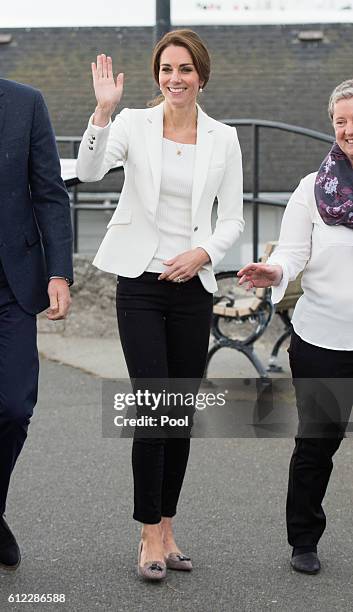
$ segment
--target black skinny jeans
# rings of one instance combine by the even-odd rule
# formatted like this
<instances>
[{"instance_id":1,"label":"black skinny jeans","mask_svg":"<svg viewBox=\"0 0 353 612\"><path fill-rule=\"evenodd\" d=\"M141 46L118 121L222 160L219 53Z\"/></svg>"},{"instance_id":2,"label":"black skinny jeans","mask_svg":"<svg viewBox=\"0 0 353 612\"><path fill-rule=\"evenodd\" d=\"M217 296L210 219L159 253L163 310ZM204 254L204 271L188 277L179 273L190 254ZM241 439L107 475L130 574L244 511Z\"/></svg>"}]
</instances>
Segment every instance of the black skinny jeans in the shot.
<instances>
[{"instance_id":1,"label":"black skinny jeans","mask_svg":"<svg viewBox=\"0 0 353 612\"><path fill-rule=\"evenodd\" d=\"M287 502L287 527L289 544L294 547L315 546L324 532L326 524L326 517L322 507L322 503L333 467L332 457L339 447L344 436L351 411L353 399L353 351L334 350L318 347L305 342L293 330L289 353L290 364L296 396L299 420L299 427L295 442L295 447L290 463Z\"/></svg>"},{"instance_id":2,"label":"black skinny jeans","mask_svg":"<svg viewBox=\"0 0 353 612\"><path fill-rule=\"evenodd\" d=\"M193 392L197 392L195 381L199 384L204 372L208 347L213 300L211 294L205 290L199 278L195 277L184 283L158 280L158 274L146 272L136 278L118 277L117 296L117 312L120 337L130 377L135 387L143 380L155 379L157 387L160 380L193 379ZM132 461L134 481L134 519L146 524L158 524L162 516L171 517L175 515L189 455L193 409L190 414L188 431L181 437L173 437L173 432L156 437L143 437L135 430L132 451Z\"/></svg>"}]
</instances>

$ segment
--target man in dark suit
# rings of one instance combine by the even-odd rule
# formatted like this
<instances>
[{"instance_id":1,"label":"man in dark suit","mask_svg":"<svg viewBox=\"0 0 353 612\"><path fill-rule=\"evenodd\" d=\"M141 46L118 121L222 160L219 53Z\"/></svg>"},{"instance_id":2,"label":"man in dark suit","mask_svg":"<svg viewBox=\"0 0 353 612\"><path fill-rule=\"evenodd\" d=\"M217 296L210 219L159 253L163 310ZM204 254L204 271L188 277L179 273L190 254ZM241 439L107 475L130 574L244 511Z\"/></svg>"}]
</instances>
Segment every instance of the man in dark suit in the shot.
<instances>
[{"instance_id":1,"label":"man in dark suit","mask_svg":"<svg viewBox=\"0 0 353 612\"><path fill-rule=\"evenodd\" d=\"M26 439L28 426L37 398L38 374L38 357L36 339L36 315L48 307L47 317L52 320L62 319L66 316L70 303L69 286L73 280L72 257L72 236L69 200L65 187L60 175L60 165L53 131L45 103L40 92L28 86L6 80L0 78L0 568L16 569L20 562L20 551L15 538L4 518L7 494L12 471Z\"/></svg>"}]
</instances>

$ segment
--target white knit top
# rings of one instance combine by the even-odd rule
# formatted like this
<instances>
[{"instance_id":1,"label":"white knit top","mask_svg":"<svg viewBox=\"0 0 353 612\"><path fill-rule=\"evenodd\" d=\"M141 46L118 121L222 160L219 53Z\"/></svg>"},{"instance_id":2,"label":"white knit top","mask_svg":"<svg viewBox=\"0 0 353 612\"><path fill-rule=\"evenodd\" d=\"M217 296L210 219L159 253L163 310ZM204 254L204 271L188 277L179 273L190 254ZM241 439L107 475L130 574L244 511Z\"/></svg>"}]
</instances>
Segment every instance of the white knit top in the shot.
<instances>
[{"instance_id":1,"label":"white knit top","mask_svg":"<svg viewBox=\"0 0 353 612\"><path fill-rule=\"evenodd\" d=\"M156 217L156 223L159 234L159 243L153 258L147 267L145 271L160 273L168 269L162 262L170 259L183 252L191 249L191 206L194 162L196 145L190 144L182 144L163 138L162 167L160 194Z\"/></svg>"}]
</instances>

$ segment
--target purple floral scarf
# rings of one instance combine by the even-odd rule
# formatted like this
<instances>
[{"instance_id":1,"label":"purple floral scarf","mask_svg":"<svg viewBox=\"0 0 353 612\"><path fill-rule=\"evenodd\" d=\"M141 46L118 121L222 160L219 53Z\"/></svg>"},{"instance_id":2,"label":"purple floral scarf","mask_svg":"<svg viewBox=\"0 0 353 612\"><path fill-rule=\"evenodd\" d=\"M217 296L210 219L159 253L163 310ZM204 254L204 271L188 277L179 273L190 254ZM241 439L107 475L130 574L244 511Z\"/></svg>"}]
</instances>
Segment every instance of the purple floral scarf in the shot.
<instances>
[{"instance_id":1,"label":"purple floral scarf","mask_svg":"<svg viewBox=\"0 0 353 612\"><path fill-rule=\"evenodd\" d=\"M315 183L315 195L317 207L320 215L324 222L328 225L344 225L349 228L353 229L353 168L348 158L336 143L334 143L329 153L320 166Z\"/></svg>"}]
</instances>

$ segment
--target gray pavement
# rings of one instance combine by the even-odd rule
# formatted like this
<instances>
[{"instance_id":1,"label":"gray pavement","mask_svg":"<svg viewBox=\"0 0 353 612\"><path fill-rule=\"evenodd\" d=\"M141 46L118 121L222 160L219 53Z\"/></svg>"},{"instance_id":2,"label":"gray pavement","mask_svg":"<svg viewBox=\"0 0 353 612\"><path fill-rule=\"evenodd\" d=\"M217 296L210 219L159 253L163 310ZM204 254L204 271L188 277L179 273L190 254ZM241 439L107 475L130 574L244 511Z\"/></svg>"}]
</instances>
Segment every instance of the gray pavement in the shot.
<instances>
[{"instance_id":1,"label":"gray pavement","mask_svg":"<svg viewBox=\"0 0 353 612\"><path fill-rule=\"evenodd\" d=\"M132 486L130 464L130 439L101 439L101 379L77 369L43 359L41 364L40 397L28 440L15 472L6 515L21 544L24 561L16 573L0 573L0 612L13 610L124 611L183 612L187 609L199 612L262 612L268 609L283 612L350 612L353 608L352 565L353 550L352 521L352 440L345 440L337 457L335 469L326 499L328 526L320 548L323 570L318 576L296 575L289 567L284 518L287 469L293 442L289 439L194 439L176 527L180 547L192 556L195 568L190 575L169 571L166 583L157 585L143 583L137 578L135 569L139 529L132 519ZM59 604L11 604L6 601L11 593L65 593L66 602Z\"/></svg>"},{"instance_id":2,"label":"gray pavement","mask_svg":"<svg viewBox=\"0 0 353 612\"><path fill-rule=\"evenodd\" d=\"M47 333L38 334L38 346L42 356L52 360L79 368L84 371L106 379L125 378L128 374L120 342L115 328L109 338L99 337L63 336L59 334ZM214 356L210 363L209 374L210 378L252 377L257 376L255 369L246 357L234 349L222 348ZM263 364L267 364L274 339L270 342L256 343L256 351ZM284 372L278 376L289 376L288 356L284 346L278 355L278 365L282 366ZM265 332L268 336L270 330Z\"/></svg>"}]
</instances>

